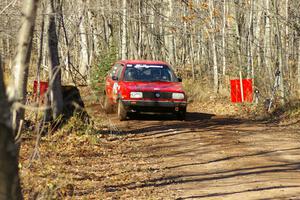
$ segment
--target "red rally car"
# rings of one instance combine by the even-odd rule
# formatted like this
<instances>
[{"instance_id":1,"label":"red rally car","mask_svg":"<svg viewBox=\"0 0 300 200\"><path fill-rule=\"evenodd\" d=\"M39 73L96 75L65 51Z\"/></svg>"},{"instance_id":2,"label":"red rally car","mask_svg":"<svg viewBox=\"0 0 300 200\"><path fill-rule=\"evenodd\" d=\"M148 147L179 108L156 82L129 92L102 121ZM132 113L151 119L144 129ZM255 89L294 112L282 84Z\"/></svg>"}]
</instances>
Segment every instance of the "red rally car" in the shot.
<instances>
[{"instance_id":1,"label":"red rally car","mask_svg":"<svg viewBox=\"0 0 300 200\"><path fill-rule=\"evenodd\" d=\"M182 86L181 79L176 77L171 67L167 63L160 61L134 60L123 60L114 64L106 78L104 96L104 108L107 113L111 112L115 106L117 109L117 115L120 120L125 120L130 112L135 113L146 112L155 113L153 112L162 113L173 113L181 120L185 119L187 103L187 98Z\"/></svg>"}]
</instances>

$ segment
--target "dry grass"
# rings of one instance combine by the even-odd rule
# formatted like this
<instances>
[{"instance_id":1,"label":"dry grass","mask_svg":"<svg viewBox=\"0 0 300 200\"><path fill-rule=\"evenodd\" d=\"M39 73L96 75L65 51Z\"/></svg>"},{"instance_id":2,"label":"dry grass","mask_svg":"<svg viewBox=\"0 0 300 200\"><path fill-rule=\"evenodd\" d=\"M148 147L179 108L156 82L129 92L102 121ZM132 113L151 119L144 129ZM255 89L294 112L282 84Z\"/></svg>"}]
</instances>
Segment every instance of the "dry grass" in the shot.
<instances>
[{"instance_id":1,"label":"dry grass","mask_svg":"<svg viewBox=\"0 0 300 200\"><path fill-rule=\"evenodd\" d=\"M218 94L214 94L211 86L204 81L194 82L190 80L186 80L184 84L185 91L187 92L189 103L189 110L192 112L213 113L213 114L230 116L247 117L251 116L254 117L261 115L265 112L262 107L251 103L231 103L230 90L229 85L228 87L220 88Z\"/></svg>"},{"instance_id":2,"label":"dry grass","mask_svg":"<svg viewBox=\"0 0 300 200\"><path fill-rule=\"evenodd\" d=\"M283 125L299 125L300 119L300 102L299 100L295 100L293 101L288 103L283 107L278 108L281 112L276 117L280 120L280 124Z\"/></svg>"}]
</instances>

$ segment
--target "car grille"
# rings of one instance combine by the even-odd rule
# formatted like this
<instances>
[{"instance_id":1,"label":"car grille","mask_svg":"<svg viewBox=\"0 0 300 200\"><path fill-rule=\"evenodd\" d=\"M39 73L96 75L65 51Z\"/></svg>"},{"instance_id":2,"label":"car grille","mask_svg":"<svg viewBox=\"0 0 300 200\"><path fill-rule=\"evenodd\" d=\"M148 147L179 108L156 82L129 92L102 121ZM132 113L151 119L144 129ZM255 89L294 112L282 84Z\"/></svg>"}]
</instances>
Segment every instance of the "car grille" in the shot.
<instances>
[{"instance_id":1,"label":"car grille","mask_svg":"<svg viewBox=\"0 0 300 200\"><path fill-rule=\"evenodd\" d=\"M143 98L148 98L153 99L157 98L162 99L172 99L172 93L170 92L143 92Z\"/></svg>"}]
</instances>

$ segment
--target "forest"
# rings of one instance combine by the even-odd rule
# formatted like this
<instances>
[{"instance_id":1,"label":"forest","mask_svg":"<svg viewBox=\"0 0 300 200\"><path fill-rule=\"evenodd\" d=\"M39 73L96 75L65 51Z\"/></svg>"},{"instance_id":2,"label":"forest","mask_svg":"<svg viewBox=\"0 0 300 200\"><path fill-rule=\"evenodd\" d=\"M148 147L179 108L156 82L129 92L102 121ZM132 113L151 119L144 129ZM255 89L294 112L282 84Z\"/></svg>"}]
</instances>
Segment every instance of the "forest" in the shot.
<instances>
[{"instance_id":1,"label":"forest","mask_svg":"<svg viewBox=\"0 0 300 200\"><path fill-rule=\"evenodd\" d=\"M253 89L258 92L261 104L270 98L277 105L283 107L300 101L300 1L296 0L100 0L74 0L70 1L58 0L0 0L0 7L0 157L0 199L22 199L18 160L21 143L14 138L22 137L22 127L29 113L35 112L35 119L40 118L39 127L50 121L59 121L64 111L62 86L90 87L94 94L102 95L104 78L113 63L120 59L160 60L168 62L190 88L196 88L200 85L213 97L221 99L230 95L230 79L252 79ZM49 82L49 97L44 105L27 103L31 98L34 81ZM194 91L192 95L196 100L201 91Z\"/></svg>"}]
</instances>

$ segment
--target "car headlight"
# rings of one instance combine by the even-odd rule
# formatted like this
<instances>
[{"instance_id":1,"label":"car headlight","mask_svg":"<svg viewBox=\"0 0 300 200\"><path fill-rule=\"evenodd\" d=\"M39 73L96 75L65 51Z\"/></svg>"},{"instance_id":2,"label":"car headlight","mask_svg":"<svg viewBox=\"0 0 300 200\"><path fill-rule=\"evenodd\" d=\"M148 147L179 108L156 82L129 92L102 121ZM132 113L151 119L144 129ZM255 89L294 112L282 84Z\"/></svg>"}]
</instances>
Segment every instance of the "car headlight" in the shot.
<instances>
[{"instance_id":1,"label":"car headlight","mask_svg":"<svg viewBox=\"0 0 300 200\"><path fill-rule=\"evenodd\" d=\"M141 92L130 92L130 98L143 98L143 93Z\"/></svg>"},{"instance_id":2,"label":"car headlight","mask_svg":"<svg viewBox=\"0 0 300 200\"><path fill-rule=\"evenodd\" d=\"M172 93L172 98L175 99L179 100L180 98L180 100L185 98L184 94L182 93Z\"/></svg>"}]
</instances>

